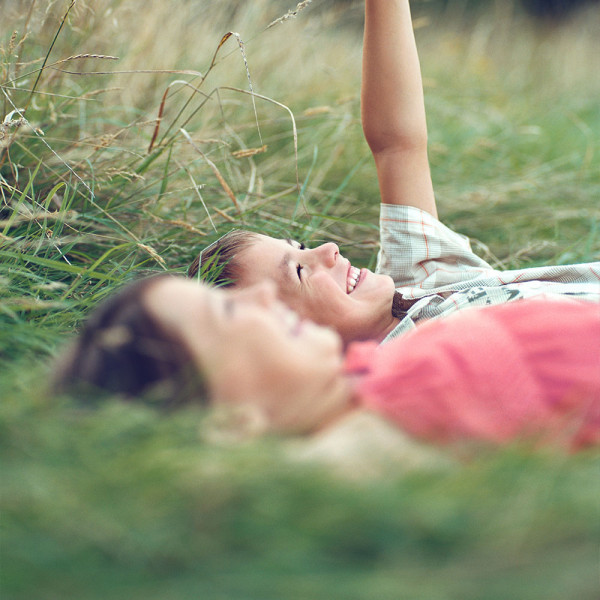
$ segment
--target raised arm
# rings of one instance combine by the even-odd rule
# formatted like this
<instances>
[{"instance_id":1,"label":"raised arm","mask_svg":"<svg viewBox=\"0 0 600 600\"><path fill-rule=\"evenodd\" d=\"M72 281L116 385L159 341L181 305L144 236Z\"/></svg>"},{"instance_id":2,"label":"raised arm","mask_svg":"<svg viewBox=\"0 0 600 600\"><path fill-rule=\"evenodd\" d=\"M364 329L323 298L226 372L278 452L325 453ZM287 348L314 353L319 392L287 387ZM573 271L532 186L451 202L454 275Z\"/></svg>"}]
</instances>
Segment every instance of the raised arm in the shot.
<instances>
[{"instance_id":1,"label":"raised arm","mask_svg":"<svg viewBox=\"0 0 600 600\"><path fill-rule=\"evenodd\" d=\"M366 0L361 101L363 131L373 154L377 171L382 203L416 206L437 217L427 152L427 129L420 67L411 19L409 0Z\"/></svg>"}]
</instances>

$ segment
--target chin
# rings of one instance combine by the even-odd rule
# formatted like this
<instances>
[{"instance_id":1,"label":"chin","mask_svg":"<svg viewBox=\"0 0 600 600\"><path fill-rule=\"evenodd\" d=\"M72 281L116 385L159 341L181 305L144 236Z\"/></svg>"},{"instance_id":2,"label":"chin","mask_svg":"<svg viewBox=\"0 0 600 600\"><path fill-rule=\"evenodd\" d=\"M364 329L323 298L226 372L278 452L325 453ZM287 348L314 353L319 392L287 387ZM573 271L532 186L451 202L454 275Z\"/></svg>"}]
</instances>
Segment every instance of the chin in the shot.
<instances>
[{"instance_id":1,"label":"chin","mask_svg":"<svg viewBox=\"0 0 600 600\"><path fill-rule=\"evenodd\" d=\"M376 297L372 299L376 301L382 297L393 296L395 289L393 281L388 281L384 279L377 280L375 279L368 280L368 279L363 282L364 287L357 288L354 293L350 295L350 297L355 296L355 299L361 299L367 296L370 297Z\"/></svg>"}]
</instances>

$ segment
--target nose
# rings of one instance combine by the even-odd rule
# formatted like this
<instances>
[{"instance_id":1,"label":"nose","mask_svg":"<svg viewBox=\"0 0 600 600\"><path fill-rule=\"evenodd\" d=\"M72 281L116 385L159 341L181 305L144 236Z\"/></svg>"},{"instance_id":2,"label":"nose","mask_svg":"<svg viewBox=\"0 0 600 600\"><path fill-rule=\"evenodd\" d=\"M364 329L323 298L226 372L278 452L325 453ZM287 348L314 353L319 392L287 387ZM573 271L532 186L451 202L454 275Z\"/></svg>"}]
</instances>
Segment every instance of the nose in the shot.
<instances>
[{"instance_id":1,"label":"nose","mask_svg":"<svg viewBox=\"0 0 600 600\"><path fill-rule=\"evenodd\" d=\"M313 251L323 265L327 267L333 267L336 263L337 258L339 254L339 248L334 242L329 242L316 247Z\"/></svg>"}]
</instances>

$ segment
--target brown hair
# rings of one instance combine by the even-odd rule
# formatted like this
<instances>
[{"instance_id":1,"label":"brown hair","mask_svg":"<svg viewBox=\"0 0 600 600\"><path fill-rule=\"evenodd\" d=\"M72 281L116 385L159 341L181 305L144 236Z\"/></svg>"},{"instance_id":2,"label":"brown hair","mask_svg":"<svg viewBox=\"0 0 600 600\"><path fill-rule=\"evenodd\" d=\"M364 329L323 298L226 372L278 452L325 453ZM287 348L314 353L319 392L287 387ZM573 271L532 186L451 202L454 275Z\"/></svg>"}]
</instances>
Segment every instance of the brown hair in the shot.
<instances>
[{"instance_id":1,"label":"brown hair","mask_svg":"<svg viewBox=\"0 0 600 600\"><path fill-rule=\"evenodd\" d=\"M100 391L121 395L129 399L145 397L165 408L175 408L194 399L206 402L207 394L189 352L182 341L169 334L145 307L143 297L150 286L170 275L160 275L139 280L126 286L119 292L99 305L91 314L71 348L59 361L53 387L58 392L75 392L82 399L88 401L97 398Z\"/></svg>"},{"instance_id":2,"label":"brown hair","mask_svg":"<svg viewBox=\"0 0 600 600\"><path fill-rule=\"evenodd\" d=\"M202 250L190 265L187 272L188 278L197 278L217 286L228 287L236 285L241 280L240 266L236 259L238 254L250 246L257 239L257 234L248 230L234 229L229 232Z\"/></svg>"}]
</instances>

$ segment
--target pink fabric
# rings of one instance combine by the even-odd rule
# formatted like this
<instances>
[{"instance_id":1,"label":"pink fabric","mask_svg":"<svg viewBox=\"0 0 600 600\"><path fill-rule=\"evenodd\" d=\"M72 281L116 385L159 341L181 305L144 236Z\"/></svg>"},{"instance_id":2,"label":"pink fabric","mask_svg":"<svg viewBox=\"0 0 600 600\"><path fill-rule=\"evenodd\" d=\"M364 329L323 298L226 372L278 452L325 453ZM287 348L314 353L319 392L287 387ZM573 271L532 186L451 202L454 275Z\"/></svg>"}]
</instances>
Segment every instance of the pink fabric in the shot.
<instances>
[{"instance_id":1,"label":"pink fabric","mask_svg":"<svg viewBox=\"0 0 600 600\"><path fill-rule=\"evenodd\" d=\"M474 439L500 443L519 438L533 438L574 448L600 443L600 305L593 303L568 300L524 300L503 305L470 309L441 320L428 321L401 337L381 346L371 343L356 343L350 346L346 361L347 372L361 375L357 387L358 395L365 406L383 414L413 435L437 442Z\"/></svg>"}]
</instances>

